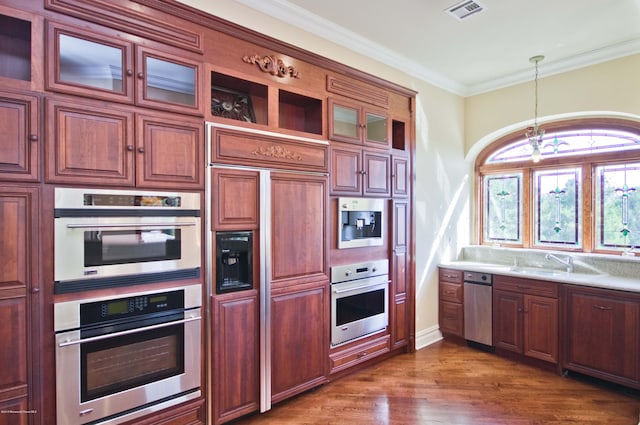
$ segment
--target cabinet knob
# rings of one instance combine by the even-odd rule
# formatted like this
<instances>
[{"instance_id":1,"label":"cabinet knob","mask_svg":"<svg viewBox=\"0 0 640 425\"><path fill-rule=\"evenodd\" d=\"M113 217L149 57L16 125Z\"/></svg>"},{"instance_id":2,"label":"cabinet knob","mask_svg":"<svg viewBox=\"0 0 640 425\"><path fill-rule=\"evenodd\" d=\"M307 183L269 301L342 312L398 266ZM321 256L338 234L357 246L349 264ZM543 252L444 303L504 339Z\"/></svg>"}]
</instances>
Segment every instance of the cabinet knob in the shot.
<instances>
[{"instance_id":1,"label":"cabinet knob","mask_svg":"<svg viewBox=\"0 0 640 425\"><path fill-rule=\"evenodd\" d=\"M133 74L133 73L132 69L127 69L126 71L126 75L128 76L132 76Z\"/></svg>"},{"instance_id":2,"label":"cabinet knob","mask_svg":"<svg viewBox=\"0 0 640 425\"><path fill-rule=\"evenodd\" d=\"M137 75L137 76L139 79L143 79L144 78L144 74L141 72L140 71Z\"/></svg>"},{"instance_id":3,"label":"cabinet knob","mask_svg":"<svg viewBox=\"0 0 640 425\"><path fill-rule=\"evenodd\" d=\"M131 145L127 145L126 148L127 151L133 151L134 149L135 148Z\"/></svg>"},{"instance_id":4,"label":"cabinet knob","mask_svg":"<svg viewBox=\"0 0 640 425\"><path fill-rule=\"evenodd\" d=\"M38 135L36 134L32 134L29 136L29 140L33 142L38 141Z\"/></svg>"},{"instance_id":5,"label":"cabinet knob","mask_svg":"<svg viewBox=\"0 0 640 425\"><path fill-rule=\"evenodd\" d=\"M30 291L30 293L34 294L38 294L40 292L40 288L31 288Z\"/></svg>"},{"instance_id":6,"label":"cabinet knob","mask_svg":"<svg viewBox=\"0 0 640 425\"><path fill-rule=\"evenodd\" d=\"M145 151L143 147L139 147L138 150L139 153L144 153Z\"/></svg>"}]
</instances>

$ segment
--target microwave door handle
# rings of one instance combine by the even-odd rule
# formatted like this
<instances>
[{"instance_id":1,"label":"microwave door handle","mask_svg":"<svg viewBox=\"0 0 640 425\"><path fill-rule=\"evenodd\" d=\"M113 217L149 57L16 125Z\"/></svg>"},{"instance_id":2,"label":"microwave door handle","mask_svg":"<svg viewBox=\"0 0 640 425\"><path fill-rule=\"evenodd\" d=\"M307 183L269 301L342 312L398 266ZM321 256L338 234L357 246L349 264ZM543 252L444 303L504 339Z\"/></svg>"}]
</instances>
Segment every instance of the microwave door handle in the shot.
<instances>
[{"instance_id":1,"label":"microwave door handle","mask_svg":"<svg viewBox=\"0 0 640 425\"><path fill-rule=\"evenodd\" d=\"M188 227L195 226L195 223L177 223L145 223L144 224L138 223L124 223L116 224L118 223L100 224L77 224L71 223L66 225L66 227L71 229L90 228L104 228L127 227L141 228L148 227Z\"/></svg>"},{"instance_id":2,"label":"microwave door handle","mask_svg":"<svg viewBox=\"0 0 640 425\"><path fill-rule=\"evenodd\" d=\"M191 317L176 321L174 321L152 325L140 328L131 329L123 331L82 339L65 341L58 344L59 347L63 347L85 343L107 339L147 331L166 327L181 324L187 323L192 321L201 320L201 315Z\"/></svg>"}]
</instances>

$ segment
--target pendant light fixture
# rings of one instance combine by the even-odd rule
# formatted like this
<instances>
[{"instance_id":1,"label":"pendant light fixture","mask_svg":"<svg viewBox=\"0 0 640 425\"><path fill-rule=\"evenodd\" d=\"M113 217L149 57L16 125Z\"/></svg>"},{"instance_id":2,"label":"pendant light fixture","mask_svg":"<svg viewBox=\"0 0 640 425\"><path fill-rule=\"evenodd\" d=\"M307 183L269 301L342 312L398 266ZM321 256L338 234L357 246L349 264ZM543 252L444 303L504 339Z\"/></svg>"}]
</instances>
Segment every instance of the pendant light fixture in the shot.
<instances>
[{"instance_id":1,"label":"pendant light fixture","mask_svg":"<svg viewBox=\"0 0 640 425\"><path fill-rule=\"evenodd\" d=\"M531 159L535 163L539 162L541 158L541 148L544 134L544 130L539 128L537 121L538 115L538 63L543 60L545 56L537 55L530 58L529 61L535 64L535 96L534 119L534 125L526 129L525 135L529 140L532 151Z\"/></svg>"}]
</instances>

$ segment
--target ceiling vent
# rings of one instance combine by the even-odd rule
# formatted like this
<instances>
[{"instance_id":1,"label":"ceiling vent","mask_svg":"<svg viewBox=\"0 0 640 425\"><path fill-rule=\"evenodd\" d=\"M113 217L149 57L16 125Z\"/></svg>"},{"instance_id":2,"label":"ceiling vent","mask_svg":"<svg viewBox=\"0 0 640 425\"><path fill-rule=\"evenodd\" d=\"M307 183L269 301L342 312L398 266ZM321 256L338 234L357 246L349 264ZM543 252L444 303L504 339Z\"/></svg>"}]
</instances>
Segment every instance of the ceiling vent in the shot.
<instances>
[{"instance_id":1,"label":"ceiling vent","mask_svg":"<svg viewBox=\"0 0 640 425\"><path fill-rule=\"evenodd\" d=\"M452 6L445 11L458 20L462 20L485 10L486 10L486 7L475 0L466 0Z\"/></svg>"}]
</instances>

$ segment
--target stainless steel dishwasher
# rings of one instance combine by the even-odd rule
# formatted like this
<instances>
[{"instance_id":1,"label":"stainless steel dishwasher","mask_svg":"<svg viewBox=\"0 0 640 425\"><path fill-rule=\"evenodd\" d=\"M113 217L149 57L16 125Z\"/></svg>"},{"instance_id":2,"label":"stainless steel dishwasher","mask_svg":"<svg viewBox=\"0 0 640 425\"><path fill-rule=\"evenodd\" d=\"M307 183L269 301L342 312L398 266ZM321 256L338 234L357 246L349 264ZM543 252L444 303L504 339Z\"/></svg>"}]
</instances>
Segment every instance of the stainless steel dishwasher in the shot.
<instances>
[{"instance_id":1,"label":"stainless steel dishwasher","mask_svg":"<svg viewBox=\"0 0 640 425\"><path fill-rule=\"evenodd\" d=\"M464 335L466 340L472 344L482 344L483 348L489 348L493 346L492 339L492 275L484 273L464 271Z\"/></svg>"}]
</instances>

